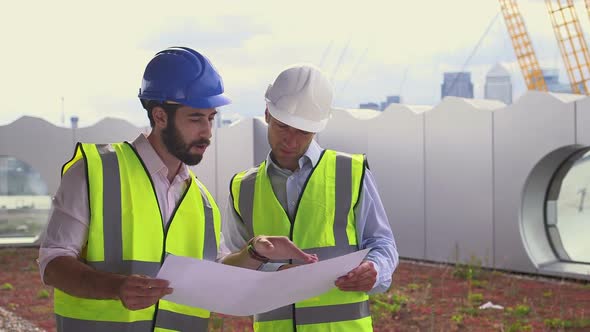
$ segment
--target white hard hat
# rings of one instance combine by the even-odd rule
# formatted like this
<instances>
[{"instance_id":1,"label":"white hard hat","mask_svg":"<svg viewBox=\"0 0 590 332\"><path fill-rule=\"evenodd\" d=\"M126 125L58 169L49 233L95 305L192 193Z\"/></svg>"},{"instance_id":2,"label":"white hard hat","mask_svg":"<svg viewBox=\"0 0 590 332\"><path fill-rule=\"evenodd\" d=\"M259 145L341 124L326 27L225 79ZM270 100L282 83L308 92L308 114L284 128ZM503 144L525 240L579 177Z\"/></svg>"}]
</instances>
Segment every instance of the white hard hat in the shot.
<instances>
[{"instance_id":1,"label":"white hard hat","mask_svg":"<svg viewBox=\"0 0 590 332\"><path fill-rule=\"evenodd\" d=\"M306 64L299 64L288 67L280 73L273 84L269 85L265 95L265 98L268 110L274 118L290 126L304 131L317 133L324 129L331 114L332 109L333 89L330 83L320 69L312 65Z\"/></svg>"}]
</instances>

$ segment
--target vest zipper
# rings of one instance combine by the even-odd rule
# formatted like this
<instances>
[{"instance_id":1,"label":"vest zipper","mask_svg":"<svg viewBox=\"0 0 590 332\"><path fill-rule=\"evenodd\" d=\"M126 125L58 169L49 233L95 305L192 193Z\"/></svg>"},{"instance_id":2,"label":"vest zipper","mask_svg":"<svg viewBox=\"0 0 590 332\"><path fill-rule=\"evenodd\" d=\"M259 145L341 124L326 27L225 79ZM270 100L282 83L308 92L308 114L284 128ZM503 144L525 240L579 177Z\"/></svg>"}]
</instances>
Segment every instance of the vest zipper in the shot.
<instances>
[{"instance_id":1,"label":"vest zipper","mask_svg":"<svg viewBox=\"0 0 590 332\"><path fill-rule=\"evenodd\" d=\"M155 197L160 215L162 229L163 239L163 248L162 255L160 261L160 265L162 265L166 254L166 242L167 234L173 219L180 205L184 199L191 185L192 181L192 175L190 178L191 180L188 185L183 195L176 206L172 214L168 223L164 227L164 222L158 198L156 192L154 183L152 178L147 169L145 164L134 147L129 142L125 142L132 150L135 154L144 169L145 173L148 177L152 186L152 191ZM155 329L157 314L159 310L159 300L155 305L155 309L154 314L152 320L152 331Z\"/></svg>"},{"instance_id":2,"label":"vest zipper","mask_svg":"<svg viewBox=\"0 0 590 332\"><path fill-rule=\"evenodd\" d=\"M163 234L163 249L161 258L160 263L162 265L166 256L166 245L167 235L171 225L178 210L183 201L187 194L193 181L192 175L189 182L189 183L182 196L176 206L167 223L165 227L162 222ZM155 329L156 320L159 309L159 300L155 305L155 309L153 321L153 329Z\"/></svg>"},{"instance_id":3,"label":"vest zipper","mask_svg":"<svg viewBox=\"0 0 590 332\"><path fill-rule=\"evenodd\" d=\"M297 214L299 205L308 183L317 168L322 160L326 150L322 150L321 154L315 167L311 171L305 182L299 195L293 218L290 229L289 238L293 242L293 233ZM292 305L292 312L293 332L297 332L296 319L296 305L294 302ZM291 265L294 261L290 258L289 262ZM287 211L286 212L288 218L289 215Z\"/></svg>"}]
</instances>

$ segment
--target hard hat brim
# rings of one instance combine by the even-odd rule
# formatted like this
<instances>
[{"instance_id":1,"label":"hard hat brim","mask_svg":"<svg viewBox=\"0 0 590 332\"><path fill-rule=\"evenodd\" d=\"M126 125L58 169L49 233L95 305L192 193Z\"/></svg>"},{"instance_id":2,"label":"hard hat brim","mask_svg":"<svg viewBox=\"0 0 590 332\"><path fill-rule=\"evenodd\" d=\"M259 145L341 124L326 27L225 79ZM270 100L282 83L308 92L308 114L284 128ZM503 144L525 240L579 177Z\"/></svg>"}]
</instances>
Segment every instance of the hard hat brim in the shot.
<instances>
[{"instance_id":1,"label":"hard hat brim","mask_svg":"<svg viewBox=\"0 0 590 332\"><path fill-rule=\"evenodd\" d=\"M176 100L181 104L195 108L203 108L201 109L210 108L215 108L231 104L231 100L224 92L223 94L212 96L201 98L192 98L188 100Z\"/></svg>"},{"instance_id":2,"label":"hard hat brim","mask_svg":"<svg viewBox=\"0 0 590 332\"><path fill-rule=\"evenodd\" d=\"M267 102L267 108L272 117L283 123L287 124L291 127L301 130L309 132L316 133L320 132L325 129L328 122L328 118L320 121L315 121L307 120L297 116L295 116L288 112L281 110L274 105L270 102Z\"/></svg>"}]
</instances>

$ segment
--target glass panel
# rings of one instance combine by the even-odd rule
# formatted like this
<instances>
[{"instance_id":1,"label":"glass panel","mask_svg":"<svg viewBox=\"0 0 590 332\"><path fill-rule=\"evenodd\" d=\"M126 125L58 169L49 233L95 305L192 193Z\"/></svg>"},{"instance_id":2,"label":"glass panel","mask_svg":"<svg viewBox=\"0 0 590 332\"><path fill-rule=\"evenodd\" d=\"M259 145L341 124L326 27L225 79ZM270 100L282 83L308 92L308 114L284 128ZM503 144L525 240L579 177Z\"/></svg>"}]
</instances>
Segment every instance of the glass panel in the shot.
<instances>
[{"instance_id":1,"label":"glass panel","mask_svg":"<svg viewBox=\"0 0 590 332\"><path fill-rule=\"evenodd\" d=\"M572 261L584 262L590 263L590 228L590 152L587 152L580 158L573 165L562 180L557 201L557 221L556 226L564 249Z\"/></svg>"},{"instance_id":2,"label":"glass panel","mask_svg":"<svg viewBox=\"0 0 590 332\"><path fill-rule=\"evenodd\" d=\"M39 173L27 164L13 157L0 156L0 244L5 243L12 243L19 238L35 237L39 235L46 224L49 212L51 202L51 198L48 194L47 186L41 177Z\"/></svg>"}]
</instances>

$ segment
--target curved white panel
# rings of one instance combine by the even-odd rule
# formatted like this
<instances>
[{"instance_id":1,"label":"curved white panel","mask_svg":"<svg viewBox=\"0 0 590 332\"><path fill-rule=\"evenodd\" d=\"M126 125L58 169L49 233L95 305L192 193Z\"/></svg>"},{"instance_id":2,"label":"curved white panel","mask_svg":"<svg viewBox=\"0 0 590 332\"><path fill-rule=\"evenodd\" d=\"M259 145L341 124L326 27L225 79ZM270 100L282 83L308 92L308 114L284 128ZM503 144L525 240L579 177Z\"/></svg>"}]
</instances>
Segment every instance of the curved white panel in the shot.
<instances>
[{"instance_id":1,"label":"curved white panel","mask_svg":"<svg viewBox=\"0 0 590 332\"><path fill-rule=\"evenodd\" d=\"M452 262L456 260L468 261L473 257L478 257L484 265L491 266L493 259L493 206L492 111L493 107L476 108L477 104L459 98L447 97L444 101L425 114L425 146L426 166L425 170L426 188L426 258L430 260ZM503 106L500 102L487 102L484 106Z\"/></svg>"},{"instance_id":2,"label":"curved white panel","mask_svg":"<svg viewBox=\"0 0 590 332\"><path fill-rule=\"evenodd\" d=\"M559 152L572 146L590 146L590 98L575 95L543 93L530 91L509 107L497 101L466 99L449 97L433 108L393 104L383 112L368 110L336 110L326 129L315 137L322 146L352 153L366 153L397 241L400 256L444 262L464 261L476 256L486 265L509 270L588 278L590 266L555 264L544 233L544 217L541 209L548 181L563 157ZM53 194L59 182L61 165L71 157L74 140L105 143L132 139L145 129L137 128L122 120L106 119L91 127L76 129L60 128L40 119L25 117L0 128L0 154L16 157L37 169ZM229 192L228 183L234 173L253 166L265 158L269 150L265 122L259 118L243 120L229 127L217 129L201 164L194 169L216 198L224 211ZM539 162L549 158L553 163Z\"/></svg>"},{"instance_id":3,"label":"curved white panel","mask_svg":"<svg viewBox=\"0 0 590 332\"><path fill-rule=\"evenodd\" d=\"M367 121L368 133L368 147L367 156L370 167L376 179L377 185L393 231L400 256L425 259L424 188L424 117L422 113L431 107L409 107L396 104L390 106L377 118Z\"/></svg>"},{"instance_id":4,"label":"curved white panel","mask_svg":"<svg viewBox=\"0 0 590 332\"><path fill-rule=\"evenodd\" d=\"M332 117L328 123L327 127L321 132L316 135L316 139L321 146L325 148L333 149L349 153L367 153L368 149L367 125L369 121L365 119L375 117L366 117L362 120L352 115L350 111L342 110L336 110L332 112ZM361 110L360 114L366 114L366 112L375 112L378 118L381 116L377 111Z\"/></svg>"},{"instance_id":5,"label":"curved white panel","mask_svg":"<svg viewBox=\"0 0 590 332\"><path fill-rule=\"evenodd\" d=\"M529 91L514 104L498 111L494 112L494 211L495 227L494 231L495 241L495 267L535 273L535 269L523 245L519 228L519 223L521 203L526 180L536 164L548 153L561 147L575 144L574 102L565 103L551 94ZM539 220L539 225L543 224L543 220Z\"/></svg>"},{"instance_id":6,"label":"curved white panel","mask_svg":"<svg viewBox=\"0 0 590 332\"><path fill-rule=\"evenodd\" d=\"M590 146L590 98L586 97L586 98L576 101L576 143L583 145Z\"/></svg>"}]
</instances>

